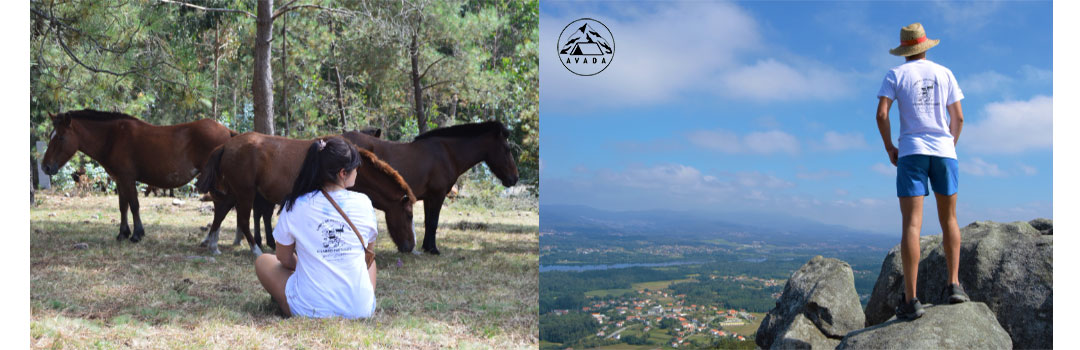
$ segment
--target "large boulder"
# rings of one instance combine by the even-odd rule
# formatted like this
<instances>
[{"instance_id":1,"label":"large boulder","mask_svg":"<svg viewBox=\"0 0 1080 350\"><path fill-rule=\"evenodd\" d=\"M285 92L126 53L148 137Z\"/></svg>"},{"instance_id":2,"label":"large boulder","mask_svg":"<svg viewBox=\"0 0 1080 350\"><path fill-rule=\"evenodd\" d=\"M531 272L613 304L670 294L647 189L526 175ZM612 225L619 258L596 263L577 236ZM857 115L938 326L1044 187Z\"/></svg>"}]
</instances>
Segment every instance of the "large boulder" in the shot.
<instances>
[{"instance_id":1,"label":"large boulder","mask_svg":"<svg viewBox=\"0 0 1080 350\"><path fill-rule=\"evenodd\" d=\"M1009 335L998 322L995 315L986 304L978 302L968 302L963 304L929 306L925 308L926 312L921 318L910 321L902 321L895 318L878 325L849 333L842 341L836 349L971 349L1009 349L1014 347Z\"/></svg>"},{"instance_id":2,"label":"large boulder","mask_svg":"<svg viewBox=\"0 0 1080 350\"><path fill-rule=\"evenodd\" d=\"M782 295L776 305L765 317L756 334L756 343L764 349L775 348L824 348L833 349L844 335L851 331L862 328L864 324L864 317L858 295L855 289L852 268L845 262L835 259L816 256L791 275L785 287Z\"/></svg>"},{"instance_id":3,"label":"large boulder","mask_svg":"<svg viewBox=\"0 0 1080 350\"><path fill-rule=\"evenodd\" d=\"M961 246L959 279L972 301L983 302L997 317L998 321L1018 349L1044 349L1053 347L1053 294L1052 275L1053 249L1052 220L1032 220L1041 227L1037 229L1027 222L999 223L986 221L976 222L961 229ZM899 244L888 253L865 311L866 326L876 325L890 319L904 289ZM948 303L943 292L948 280L941 235L921 237L921 257L918 274L917 295L922 302L932 304Z\"/></svg>"}]
</instances>

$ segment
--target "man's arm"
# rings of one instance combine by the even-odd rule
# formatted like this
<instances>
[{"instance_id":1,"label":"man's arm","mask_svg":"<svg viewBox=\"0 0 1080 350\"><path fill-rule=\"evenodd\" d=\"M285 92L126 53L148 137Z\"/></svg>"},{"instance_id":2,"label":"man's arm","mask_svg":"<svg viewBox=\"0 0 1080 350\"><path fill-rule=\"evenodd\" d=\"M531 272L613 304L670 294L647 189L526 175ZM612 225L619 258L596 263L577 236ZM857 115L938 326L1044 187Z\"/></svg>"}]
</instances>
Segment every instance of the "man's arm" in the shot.
<instances>
[{"instance_id":1,"label":"man's arm","mask_svg":"<svg viewBox=\"0 0 1080 350\"><path fill-rule=\"evenodd\" d=\"M887 152L891 162L894 166L897 164L898 150L893 144L891 140L891 127L889 119L889 112L893 101L887 97L881 96L879 100L876 117L878 128Z\"/></svg>"},{"instance_id":2,"label":"man's arm","mask_svg":"<svg viewBox=\"0 0 1080 350\"><path fill-rule=\"evenodd\" d=\"M960 100L953 103L947 106L947 111L951 119L950 124L950 132L954 139L954 146L956 145L962 129L964 119Z\"/></svg>"}]
</instances>

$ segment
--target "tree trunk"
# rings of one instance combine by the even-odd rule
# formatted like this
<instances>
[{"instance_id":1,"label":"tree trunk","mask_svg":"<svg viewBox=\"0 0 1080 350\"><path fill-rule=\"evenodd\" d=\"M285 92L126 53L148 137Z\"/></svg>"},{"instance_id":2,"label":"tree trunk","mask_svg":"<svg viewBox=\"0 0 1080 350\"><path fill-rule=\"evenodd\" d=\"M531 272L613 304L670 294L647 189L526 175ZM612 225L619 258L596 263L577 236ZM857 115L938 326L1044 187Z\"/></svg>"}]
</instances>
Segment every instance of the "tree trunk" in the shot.
<instances>
[{"instance_id":1,"label":"tree trunk","mask_svg":"<svg viewBox=\"0 0 1080 350\"><path fill-rule=\"evenodd\" d=\"M336 88L337 101L340 117L340 123L341 133L347 132L347 123L343 100L343 86L340 71L340 64L336 55L336 39L332 39L331 46L331 59L334 60L334 67L336 79ZM334 38L336 38L336 32L334 32L334 22L331 19L331 30L334 34Z\"/></svg>"},{"instance_id":2,"label":"tree trunk","mask_svg":"<svg viewBox=\"0 0 1080 350\"><path fill-rule=\"evenodd\" d=\"M423 133L428 130L427 121L423 104L419 67L419 56L418 33L413 33L409 51L411 62L411 78L413 86L415 118L416 117L419 133ZM419 31L419 22L416 30Z\"/></svg>"},{"instance_id":3,"label":"tree trunk","mask_svg":"<svg viewBox=\"0 0 1080 350\"><path fill-rule=\"evenodd\" d=\"M220 56L219 52L220 42L220 28L215 27L214 55L214 84L212 104L212 115L214 120L218 120L218 106L219 84L219 63L218 63Z\"/></svg>"},{"instance_id":4,"label":"tree trunk","mask_svg":"<svg viewBox=\"0 0 1080 350\"><path fill-rule=\"evenodd\" d=\"M288 99L287 94L288 90L287 67L287 14L282 19L282 30L281 34L282 46L281 60L282 96L282 111L286 118L286 125L283 135L287 137L289 136L291 125L291 117L288 106Z\"/></svg>"},{"instance_id":5,"label":"tree trunk","mask_svg":"<svg viewBox=\"0 0 1080 350\"><path fill-rule=\"evenodd\" d=\"M448 114L449 118L446 124L441 126L445 127L451 125L455 122L456 118L457 107L459 102L459 97L456 93L452 95L451 103Z\"/></svg>"},{"instance_id":6,"label":"tree trunk","mask_svg":"<svg viewBox=\"0 0 1080 350\"><path fill-rule=\"evenodd\" d=\"M271 63L271 53L273 0L258 0L256 22L257 26L255 48L255 60L252 89L254 102L254 130L263 134L274 135L273 114L273 83Z\"/></svg>"}]
</instances>

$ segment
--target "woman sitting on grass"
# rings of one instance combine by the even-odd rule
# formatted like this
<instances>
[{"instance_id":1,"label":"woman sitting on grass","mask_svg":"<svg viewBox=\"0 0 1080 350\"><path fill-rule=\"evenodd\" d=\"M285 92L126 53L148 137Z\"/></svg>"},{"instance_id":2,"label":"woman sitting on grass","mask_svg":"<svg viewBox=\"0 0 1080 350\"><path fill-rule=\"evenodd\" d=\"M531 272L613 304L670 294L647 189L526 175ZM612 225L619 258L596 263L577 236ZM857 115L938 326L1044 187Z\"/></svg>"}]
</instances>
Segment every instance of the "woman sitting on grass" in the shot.
<instances>
[{"instance_id":1,"label":"woman sitting on grass","mask_svg":"<svg viewBox=\"0 0 1080 350\"><path fill-rule=\"evenodd\" d=\"M324 141L316 141L309 149L292 192L285 198L274 234L277 245L275 254L264 254L257 258L255 264L256 273L262 285L271 295L286 316L363 318L370 317L375 309L376 266L373 259L368 267L364 243L373 244L377 234L375 213L369 198L364 194L346 190L354 184L361 159L356 150L340 138L334 138ZM355 232L348 222L334 206L335 201L360 232ZM357 235L363 234L363 244Z\"/></svg>"}]
</instances>

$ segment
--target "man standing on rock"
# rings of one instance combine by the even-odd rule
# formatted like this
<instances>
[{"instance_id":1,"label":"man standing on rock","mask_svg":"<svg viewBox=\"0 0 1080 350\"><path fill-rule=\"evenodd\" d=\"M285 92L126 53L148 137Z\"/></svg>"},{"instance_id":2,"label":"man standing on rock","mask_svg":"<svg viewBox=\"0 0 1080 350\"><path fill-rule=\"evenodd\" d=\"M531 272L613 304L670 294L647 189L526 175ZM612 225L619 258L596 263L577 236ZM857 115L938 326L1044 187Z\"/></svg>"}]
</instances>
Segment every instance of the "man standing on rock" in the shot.
<instances>
[{"instance_id":1,"label":"man standing on rock","mask_svg":"<svg viewBox=\"0 0 1080 350\"><path fill-rule=\"evenodd\" d=\"M938 44L940 40L928 39L921 24L916 22L901 29L899 46L889 51L893 55L906 57L906 62L890 70L886 76L878 93L877 124L890 160L897 168L896 184L903 221L901 251L905 289L904 298L895 310L899 319L915 319L925 313L916 296L916 285L920 252L920 237L923 209L923 197L929 195L929 183L934 190L939 220L943 233L943 242L950 282L944 293L948 294L951 303L960 303L969 300L958 281L959 259L961 237L955 214L958 186L958 165L955 148L963 123L963 115L960 102L964 97L951 70L926 59L926 51ZM892 144L889 114L893 101L897 101L900 117L899 149Z\"/></svg>"}]
</instances>

